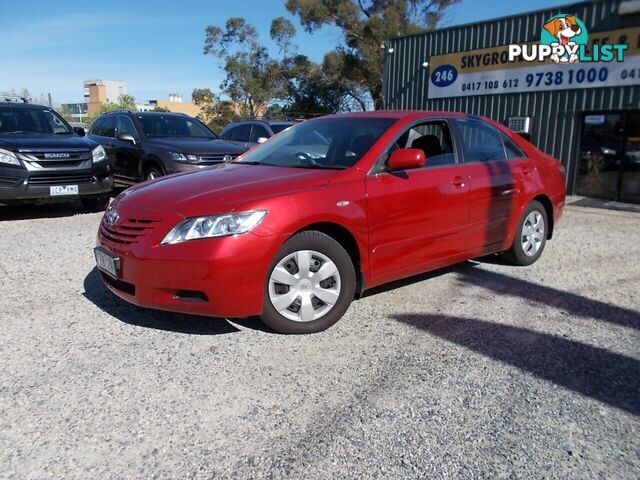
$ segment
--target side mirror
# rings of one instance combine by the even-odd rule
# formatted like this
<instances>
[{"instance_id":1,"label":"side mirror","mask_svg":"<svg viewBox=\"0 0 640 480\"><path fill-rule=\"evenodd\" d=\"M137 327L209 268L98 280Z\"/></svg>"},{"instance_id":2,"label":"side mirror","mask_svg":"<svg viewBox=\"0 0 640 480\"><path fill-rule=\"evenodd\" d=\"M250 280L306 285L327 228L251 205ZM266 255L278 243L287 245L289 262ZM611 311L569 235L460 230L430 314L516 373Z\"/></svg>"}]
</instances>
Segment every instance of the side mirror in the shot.
<instances>
[{"instance_id":1,"label":"side mirror","mask_svg":"<svg viewBox=\"0 0 640 480\"><path fill-rule=\"evenodd\" d=\"M265 142L269 139L265 137L260 137L257 139L257 143L260 144Z\"/></svg>"},{"instance_id":2,"label":"side mirror","mask_svg":"<svg viewBox=\"0 0 640 480\"><path fill-rule=\"evenodd\" d=\"M424 151L420 149L407 148L405 149L399 149L392 152L386 163L389 170L402 170L419 168L424 167L426 163L426 159Z\"/></svg>"},{"instance_id":3,"label":"side mirror","mask_svg":"<svg viewBox=\"0 0 640 480\"><path fill-rule=\"evenodd\" d=\"M118 140L128 142L135 146L136 144L137 143L135 138L130 134L119 134L117 137Z\"/></svg>"},{"instance_id":4,"label":"side mirror","mask_svg":"<svg viewBox=\"0 0 640 480\"><path fill-rule=\"evenodd\" d=\"M85 129L81 127L73 127L73 131L78 135L81 136L85 136L86 134Z\"/></svg>"}]
</instances>

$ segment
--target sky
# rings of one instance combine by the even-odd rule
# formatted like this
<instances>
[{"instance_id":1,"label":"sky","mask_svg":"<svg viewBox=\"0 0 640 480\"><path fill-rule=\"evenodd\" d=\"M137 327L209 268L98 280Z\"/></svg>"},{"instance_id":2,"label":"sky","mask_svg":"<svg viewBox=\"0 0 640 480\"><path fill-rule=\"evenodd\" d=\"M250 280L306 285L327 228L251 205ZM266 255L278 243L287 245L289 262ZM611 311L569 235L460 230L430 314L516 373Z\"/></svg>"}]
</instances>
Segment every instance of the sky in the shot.
<instances>
[{"instance_id":1,"label":"sky","mask_svg":"<svg viewBox=\"0 0 640 480\"><path fill-rule=\"evenodd\" d=\"M83 100L82 84L84 80L102 79L121 80L127 83L128 91L139 103L152 99L167 99L169 93L179 93L188 101L194 88L210 88L216 93L223 78L220 60L202 53L205 35L204 30L209 25L223 26L229 17L241 16L256 27L262 41L276 54L277 50L269 38L270 20L280 15L289 18L299 31L296 40L299 53L318 61L342 39L336 28L324 28L312 35L303 31L297 20L284 9L284 0L104 0L100 2L75 0L58 1L46 0L0 0L2 23L0 30L0 91L28 89L32 96L50 93L56 103L79 102ZM444 26L474 22L569 3L562 0L511 0L507 2L495 0L463 0L448 11Z\"/></svg>"}]
</instances>

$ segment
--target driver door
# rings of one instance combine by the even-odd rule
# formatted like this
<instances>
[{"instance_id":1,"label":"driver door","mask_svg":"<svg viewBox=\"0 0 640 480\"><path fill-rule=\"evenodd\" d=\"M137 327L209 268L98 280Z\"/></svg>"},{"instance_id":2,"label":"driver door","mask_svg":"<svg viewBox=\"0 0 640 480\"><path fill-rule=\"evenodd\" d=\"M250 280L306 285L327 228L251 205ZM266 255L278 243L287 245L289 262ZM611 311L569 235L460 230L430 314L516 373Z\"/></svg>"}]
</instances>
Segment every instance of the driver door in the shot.
<instances>
[{"instance_id":1,"label":"driver door","mask_svg":"<svg viewBox=\"0 0 640 480\"><path fill-rule=\"evenodd\" d=\"M467 168L458 157L448 122L443 120L432 120L415 125L405 131L389 149L389 153L398 148L419 148L425 151L426 165L422 168L399 171L382 170L366 177L367 211L369 225L370 285L379 284L449 264L464 259L467 248L467 229L469 213L469 181Z\"/></svg>"}]
</instances>

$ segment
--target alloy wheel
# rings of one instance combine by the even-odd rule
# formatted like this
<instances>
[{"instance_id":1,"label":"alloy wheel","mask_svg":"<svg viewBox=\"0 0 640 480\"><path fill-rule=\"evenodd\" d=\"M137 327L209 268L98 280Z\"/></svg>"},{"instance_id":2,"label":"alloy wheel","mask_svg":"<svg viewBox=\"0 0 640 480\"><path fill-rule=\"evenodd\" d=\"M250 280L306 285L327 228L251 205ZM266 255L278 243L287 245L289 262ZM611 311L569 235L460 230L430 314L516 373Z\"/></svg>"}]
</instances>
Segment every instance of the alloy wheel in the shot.
<instances>
[{"instance_id":1,"label":"alloy wheel","mask_svg":"<svg viewBox=\"0 0 640 480\"><path fill-rule=\"evenodd\" d=\"M270 300L275 310L284 317L290 320L300 322L307 322L319 319L331 310L340 297L341 287L341 277L336 265L328 256L313 250L300 250L287 255L275 265L270 275L268 290Z\"/></svg>"}]
</instances>

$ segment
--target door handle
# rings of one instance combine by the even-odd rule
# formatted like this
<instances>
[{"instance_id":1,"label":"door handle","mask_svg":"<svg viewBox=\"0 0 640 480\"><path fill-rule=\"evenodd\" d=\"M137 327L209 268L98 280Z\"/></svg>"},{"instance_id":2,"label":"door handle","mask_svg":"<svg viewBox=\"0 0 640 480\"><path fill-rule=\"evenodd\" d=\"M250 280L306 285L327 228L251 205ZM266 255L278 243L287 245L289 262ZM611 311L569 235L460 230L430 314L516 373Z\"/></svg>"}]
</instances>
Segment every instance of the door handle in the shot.
<instances>
[{"instance_id":1,"label":"door handle","mask_svg":"<svg viewBox=\"0 0 640 480\"><path fill-rule=\"evenodd\" d=\"M465 186L465 182L463 178L459 176L457 176L449 183L452 185L456 187L463 187Z\"/></svg>"}]
</instances>

